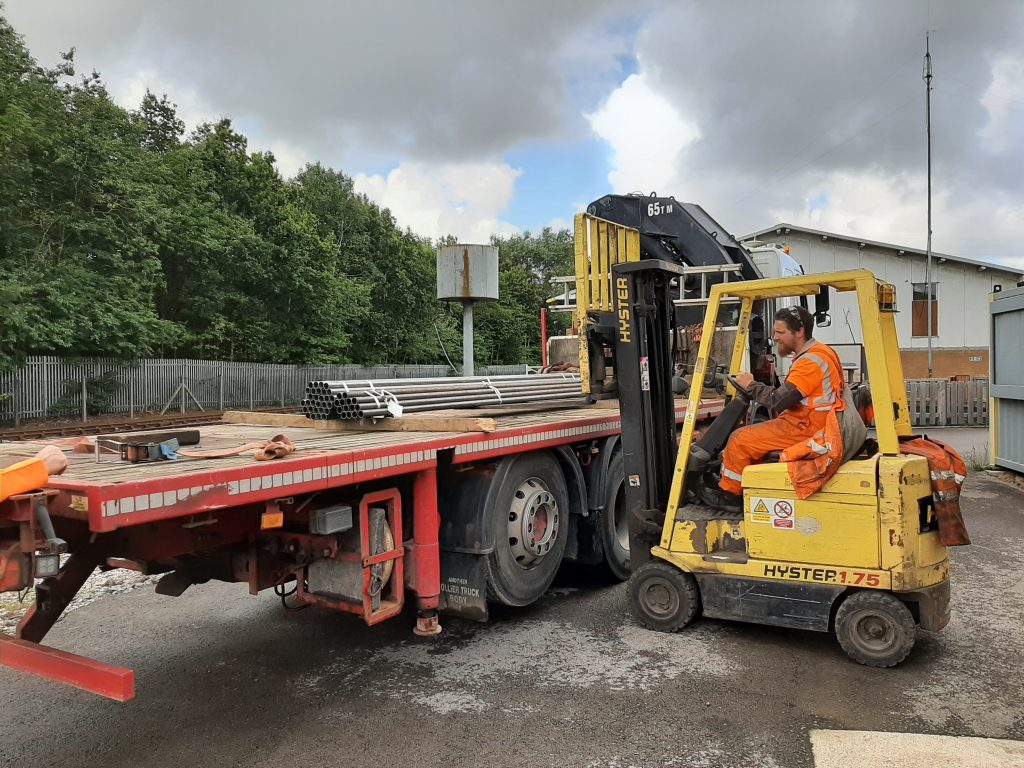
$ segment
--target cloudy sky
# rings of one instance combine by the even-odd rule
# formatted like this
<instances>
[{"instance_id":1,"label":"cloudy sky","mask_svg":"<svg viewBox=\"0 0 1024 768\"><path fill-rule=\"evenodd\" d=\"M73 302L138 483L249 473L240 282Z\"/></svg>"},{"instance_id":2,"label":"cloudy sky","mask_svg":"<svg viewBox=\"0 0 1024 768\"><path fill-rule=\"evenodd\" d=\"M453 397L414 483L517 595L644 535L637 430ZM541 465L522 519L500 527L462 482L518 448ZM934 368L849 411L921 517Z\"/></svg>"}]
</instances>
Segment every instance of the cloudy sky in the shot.
<instances>
[{"instance_id":1,"label":"cloudy sky","mask_svg":"<svg viewBox=\"0 0 1024 768\"><path fill-rule=\"evenodd\" d=\"M962 256L1024 266L1024 3L918 0L859 2L684 2L393 0L389 3L297 1L5 0L5 13L41 63L54 63L59 51L75 46L80 70L99 70L116 100L135 107L146 89L169 96L189 125L228 115L256 149L271 149L286 177L315 159L348 173L362 190L420 234L482 240L491 234L569 225L575 212L607 192L654 191L701 205L738 236L781 221L919 248L925 245L925 91L921 77L925 30L932 30L934 249Z\"/></svg>"}]
</instances>

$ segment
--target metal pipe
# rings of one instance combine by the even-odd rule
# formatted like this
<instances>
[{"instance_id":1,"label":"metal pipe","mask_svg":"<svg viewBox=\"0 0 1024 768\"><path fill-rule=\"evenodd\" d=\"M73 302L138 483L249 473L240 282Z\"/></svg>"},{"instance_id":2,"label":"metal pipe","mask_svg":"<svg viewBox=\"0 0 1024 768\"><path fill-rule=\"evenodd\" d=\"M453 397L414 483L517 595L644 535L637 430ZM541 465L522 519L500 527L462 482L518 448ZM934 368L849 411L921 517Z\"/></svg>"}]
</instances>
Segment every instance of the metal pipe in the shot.
<instances>
[{"instance_id":1,"label":"metal pipe","mask_svg":"<svg viewBox=\"0 0 1024 768\"><path fill-rule=\"evenodd\" d=\"M557 395L550 398L546 398L543 402L552 403L550 402L574 401L582 399L584 395ZM371 418L389 416L389 412L385 409L363 409L363 417ZM417 405L404 409L405 412L413 413L439 409L430 405ZM473 401L460 403L466 407L493 405L498 404L496 400L488 401ZM521 398L513 398L503 402L507 404L538 402L538 398L525 397Z\"/></svg>"},{"instance_id":2,"label":"metal pipe","mask_svg":"<svg viewBox=\"0 0 1024 768\"><path fill-rule=\"evenodd\" d=\"M520 390L508 392L469 392L460 394L440 395L425 395L417 397L390 397L377 399L365 398L360 398L355 402L362 407L382 407L388 402L397 402L403 406L410 404L428 402L450 402L467 399L492 398L499 402L506 400L512 397L528 397L538 400L542 400L553 395L569 392L582 393L582 389L578 386L568 386L540 391L528 390Z\"/></svg>"},{"instance_id":3,"label":"metal pipe","mask_svg":"<svg viewBox=\"0 0 1024 768\"><path fill-rule=\"evenodd\" d=\"M549 380L563 378L572 378L579 379L579 373L557 372L542 374L507 374L492 376L458 377L434 377L363 380L327 380L310 382L330 388L354 388L370 386L378 386L416 384L440 384L447 383L451 384L472 381L496 381L529 379L534 380Z\"/></svg>"},{"instance_id":4,"label":"metal pipe","mask_svg":"<svg viewBox=\"0 0 1024 768\"><path fill-rule=\"evenodd\" d=\"M405 409L415 407L432 406L436 409L450 408L462 403L469 403L476 404L483 403L497 405L509 402L522 402L534 400L541 401L547 400L553 397L572 397L583 394L579 388L556 390L540 394L536 393L516 394L500 398L492 393L476 395L468 397L453 396L447 398L422 401L413 401L405 403L398 402ZM360 403L359 407L365 410L386 410L386 404L377 405L372 403Z\"/></svg>"},{"instance_id":5,"label":"metal pipe","mask_svg":"<svg viewBox=\"0 0 1024 768\"><path fill-rule=\"evenodd\" d=\"M473 302L467 300L463 302L463 376L473 376L474 372L474 350L473 327Z\"/></svg>"},{"instance_id":6,"label":"metal pipe","mask_svg":"<svg viewBox=\"0 0 1024 768\"><path fill-rule=\"evenodd\" d=\"M479 388L458 392L419 392L395 393L388 391L375 395L368 393L355 393L349 397L360 403L395 399L400 402L416 400L416 401L495 394L500 397L507 395L514 395L534 393L542 394L553 391L570 390L581 391L581 385L578 381L574 383L568 382L562 385L538 387Z\"/></svg>"}]
</instances>

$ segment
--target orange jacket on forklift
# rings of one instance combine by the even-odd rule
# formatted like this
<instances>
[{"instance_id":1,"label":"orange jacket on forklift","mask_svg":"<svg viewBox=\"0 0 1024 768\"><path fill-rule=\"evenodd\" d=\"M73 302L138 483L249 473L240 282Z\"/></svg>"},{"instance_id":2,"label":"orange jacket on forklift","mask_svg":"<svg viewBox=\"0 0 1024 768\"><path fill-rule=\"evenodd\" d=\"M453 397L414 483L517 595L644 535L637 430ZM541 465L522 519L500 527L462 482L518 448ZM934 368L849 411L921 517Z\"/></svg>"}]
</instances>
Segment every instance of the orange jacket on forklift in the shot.
<instances>
[{"instance_id":1,"label":"orange jacket on forklift","mask_svg":"<svg viewBox=\"0 0 1024 768\"><path fill-rule=\"evenodd\" d=\"M736 494L742 493L742 471L748 466L761 460L773 451L785 451L780 460L789 462L788 472L799 498L806 498L819 489L838 470L843 454L843 445L836 413L845 409L842 393L845 386L841 362L833 349L813 339L795 359L785 380L803 395L800 401L770 421L741 428L731 436L723 454L721 489Z\"/></svg>"},{"instance_id":2,"label":"orange jacket on forklift","mask_svg":"<svg viewBox=\"0 0 1024 768\"><path fill-rule=\"evenodd\" d=\"M0 470L0 502L12 496L44 487L47 483L49 478L45 464L39 459L33 458L15 464Z\"/></svg>"}]
</instances>

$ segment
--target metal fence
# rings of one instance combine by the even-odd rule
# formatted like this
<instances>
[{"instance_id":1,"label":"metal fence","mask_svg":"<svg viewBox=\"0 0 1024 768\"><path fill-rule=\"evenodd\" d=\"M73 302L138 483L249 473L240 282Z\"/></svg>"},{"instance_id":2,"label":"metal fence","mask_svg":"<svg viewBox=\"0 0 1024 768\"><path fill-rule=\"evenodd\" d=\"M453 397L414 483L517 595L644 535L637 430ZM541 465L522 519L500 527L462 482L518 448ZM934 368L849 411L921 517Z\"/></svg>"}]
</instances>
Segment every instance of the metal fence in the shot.
<instances>
[{"instance_id":1,"label":"metal fence","mask_svg":"<svg viewBox=\"0 0 1024 768\"><path fill-rule=\"evenodd\" d=\"M448 376L454 373L448 365L389 365L369 367L352 365L306 366L176 359L149 359L132 363L111 359L68 360L56 357L31 357L21 370L0 374L0 423L17 424L23 419L78 416L101 413L128 414L169 410L216 410L297 405L303 397L306 383L313 380L350 380ZM477 375L526 374L532 369L526 365L482 367Z\"/></svg>"},{"instance_id":2,"label":"metal fence","mask_svg":"<svg viewBox=\"0 0 1024 768\"><path fill-rule=\"evenodd\" d=\"M1024 358L1021 354L1022 339L1024 339L1024 284L1018 284L1018 287L992 294L990 302L992 351L990 358L990 368L992 376L993 411L990 432L991 458L996 465L1024 473Z\"/></svg>"},{"instance_id":3,"label":"metal fence","mask_svg":"<svg viewBox=\"0 0 1024 768\"><path fill-rule=\"evenodd\" d=\"M20 371L0 373L0 423L17 424L22 420L56 416L71 417L100 413L129 414L169 410L216 410L297 405L303 397L306 384L312 380L342 380L453 376L450 366L432 365L405 366L391 365L368 367L352 365L304 366L178 359L151 359L131 363L110 359L71 361L56 357L31 357ZM907 380L907 395L911 421L914 426L982 426L988 423L989 383L986 378L969 381ZM536 369L523 365L480 367L478 375L524 374Z\"/></svg>"},{"instance_id":4,"label":"metal fence","mask_svg":"<svg viewBox=\"0 0 1024 768\"><path fill-rule=\"evenodd\" d=\"M906 382L908 406L911 422L915 426L984 426L988 424L989 396L989 379L976 379L968 381L925 380L910 380Z\"/></svg>"}]
</instances>

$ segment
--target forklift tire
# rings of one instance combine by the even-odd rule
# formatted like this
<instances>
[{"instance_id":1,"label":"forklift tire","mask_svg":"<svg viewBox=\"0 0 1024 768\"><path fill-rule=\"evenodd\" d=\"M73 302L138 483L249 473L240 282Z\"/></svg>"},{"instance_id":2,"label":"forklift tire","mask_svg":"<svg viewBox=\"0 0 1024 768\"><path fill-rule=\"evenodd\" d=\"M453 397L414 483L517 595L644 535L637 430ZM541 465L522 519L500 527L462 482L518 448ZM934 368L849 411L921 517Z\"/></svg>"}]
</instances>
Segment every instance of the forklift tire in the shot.
<instances>
[{"instance_id":1,"label":"forklift tire","mask_svg":"<svg viewBox=\"0 0 1024 768\"><path fill-rule=\"evenodd\" d=\"M916 641L916 623L910 610L903 602L890 593L874 591L860 591L849 596L839 605L835 620L835 632L840 645L850 658L863 665L882 668L896 666L908 656Z\"/></svg>"},{"instance_id":2,"label":"forklift tire","mask_svg":"<svg viewBox=\"0 0 1024 768\"><path fill-rule=\"evenodd\" d=\"M491 602L518 607L530 605L541 597L551 584L560 566L568 538L570 506L565 477L556 458L549 451L536 451L517 455L489 502L491 506L487 513L494 530L494 549L485 559L487 594Z\"/></svg>"},{"instance_id":3,"label":"forklift tire","mask_svg":"<svg viewBox=\"0 0 1024 768\"><path fill-rule=\"evenodd\" d=\"M700 609L699 587L694 576L664 561L651 561L638 568L630 577L627 588L631 610L637 621L646 628L664 632L675 632L687 625L696 617Z\"/></svg>"},{"instance_id":4,"label":"forklift tire","mask_svg":"<svg viewBox=\"0 0 1024 768\"><path fill-rule=\"evenodd\" d=\"M598 515L597 522L601 544L603 549L605 566L610 575L619 581L626 581L630 576L630 555L628 533L628 525L625 507L625 487L624 464L621 452L616 452L610 462L606 477L606 487L604 508Z\"/></svg>"}]
</instances>

